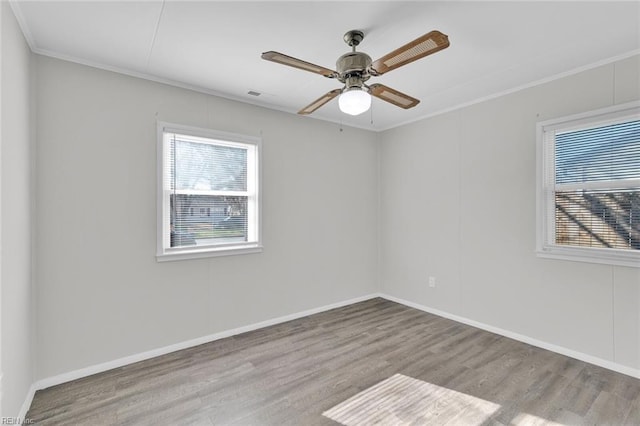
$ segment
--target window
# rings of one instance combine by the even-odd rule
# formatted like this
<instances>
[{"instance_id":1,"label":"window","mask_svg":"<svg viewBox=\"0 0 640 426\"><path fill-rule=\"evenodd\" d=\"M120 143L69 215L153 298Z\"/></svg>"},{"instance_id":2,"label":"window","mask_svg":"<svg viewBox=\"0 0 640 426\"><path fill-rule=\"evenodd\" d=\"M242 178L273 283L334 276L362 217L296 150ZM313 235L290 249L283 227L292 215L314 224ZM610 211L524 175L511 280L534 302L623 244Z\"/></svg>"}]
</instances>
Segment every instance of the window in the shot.
<instances>
[{"instance_id":1,"label":"window","mask_svg":"<svg viewBox=\"0 0 640 426\"><path fill-rule=\"evenodd\" d=\"M591 262L640 267L640 102L627 104L570 117L538 123L538 232L537 251L539 256Z\"/></svg>"},{"instance_id":2,"label":"window","mask_svg":"<svg viewBox=\"0 0 640 426\"><path fill-rule=\"evenodd\" d=\"M158 235L157 260L162 261L256 252L261 251L259 180L260 139L256 138L164 123L158 123L159 148L158 153L159 168L158 177Z\"/></svg>"}]
</instances>

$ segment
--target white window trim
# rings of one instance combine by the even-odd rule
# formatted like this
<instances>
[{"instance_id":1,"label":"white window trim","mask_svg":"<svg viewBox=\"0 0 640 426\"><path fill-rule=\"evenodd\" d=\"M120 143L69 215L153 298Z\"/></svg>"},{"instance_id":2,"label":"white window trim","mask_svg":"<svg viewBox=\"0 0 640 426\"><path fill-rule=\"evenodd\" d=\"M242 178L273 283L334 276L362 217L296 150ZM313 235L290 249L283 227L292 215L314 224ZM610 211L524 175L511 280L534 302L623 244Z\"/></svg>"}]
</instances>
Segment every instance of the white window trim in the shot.
<instances>
[{"instance_id":1,"label":"white window trim","mask_svg":"<svg viewBox=\"0 0 640 426\"><path fill-rule=\"evenodd\" d=\"M261 171L262 167L262 142L261 138L171 123L158 121L157 128L157 241L156 261L160 262L244 254L257 253L263 251L262 234L262 176ZM255 169L247 171L258 179L247 178L250 186L257 180L257 186L254 190L255 195L254 208L257 208L256 222L254 227L255 241L244 243L234 243L200 247L196 248L190 247L185 247L165 249L167 236L168 220L164 210L167 204L167 194L164 187L163 177L165 164L164 137L164 132L182 134L218 140L223 144L228 141L231 146L235 143L255 145L256 149Z\"/></svg>"},{"instance_id":2,"label":"white window trim","mask_svg":"<svg viewBox=\"0 0 640 426\"><path fill-rule=\"evenodd\" d=\"M545 139L547 134L556 130L569 131L573 128L581 128L586 124L596 126L604 125L609 122L626 118L637 119L640 106L640 101L636 101L588 112L537 123L536 128L537 147L536 152L536 205L537 209L536 220L536 253L538 257L574 261L633 267L640 268L640 251L603 248L578 247L555 244L555 223L547 223L549 203L555 207L553 192L545 188L545 173L555 173L555 164L545 164L544 158L550 158L545 151L549 146ZM637 185L637 180L629 180L622 185L630 187ZM594 189L603 187L607 182L593 182Z\"/></svg>"}]
</instances>

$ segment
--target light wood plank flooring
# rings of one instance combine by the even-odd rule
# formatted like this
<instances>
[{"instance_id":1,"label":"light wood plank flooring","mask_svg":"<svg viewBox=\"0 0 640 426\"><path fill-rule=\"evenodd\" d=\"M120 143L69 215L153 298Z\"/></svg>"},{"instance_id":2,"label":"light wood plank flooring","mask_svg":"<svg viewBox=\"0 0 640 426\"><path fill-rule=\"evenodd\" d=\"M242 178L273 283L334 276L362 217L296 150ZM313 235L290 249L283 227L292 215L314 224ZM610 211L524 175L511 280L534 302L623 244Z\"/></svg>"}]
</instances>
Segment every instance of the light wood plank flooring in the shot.
<instances>
[{"instance_id":1,"label":"light wood plank flooring","mask_svg":"<svg viewBox=\"0 0 640 426\"><path fill-rule=\"evenodd\" d=\"M397 373L425 382L442 392L442 401L434 405L436 413L427 413L428 424L481 425L536 424L640 425L640 380L382 299L367 301L187 349L46 389L37 392L27 417L43 425L337 425L321 413ZM474 401L481 401L492 409L479 416L467 410ZM457 407L456 417L445 407Z\"/></svg>"}]
</instances>

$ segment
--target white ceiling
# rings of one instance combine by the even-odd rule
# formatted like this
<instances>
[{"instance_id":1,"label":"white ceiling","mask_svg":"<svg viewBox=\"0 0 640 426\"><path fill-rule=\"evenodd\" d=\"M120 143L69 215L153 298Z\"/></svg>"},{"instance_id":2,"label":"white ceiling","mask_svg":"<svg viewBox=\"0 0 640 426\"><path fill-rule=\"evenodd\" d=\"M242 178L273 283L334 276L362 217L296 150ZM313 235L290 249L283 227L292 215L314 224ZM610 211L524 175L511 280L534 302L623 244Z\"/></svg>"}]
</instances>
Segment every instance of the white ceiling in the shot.
<instances>
[{"instance_id":1,"label":"white ceiling","mask_svg":"<svg viewBox=\"0 0 640 426\"><path fill-rule=\"evenodd\" d=\"M365 38L358 49L369 54L374 60L435 28L448 35L451 43L449 48L371 80L389 86L422 100L416 108L403 110L374 98L372 111L355 118L339 113L336 98L309 117L376 130L386 129L595 65L640 52L640 1L562 2L470 1L417 2L383 1L367 2L175 1L72 1L12 1L11 5L34 52L191 88L245 102L294 113L328 91L341 87L339 82L311 73L262 60L261 53L272 49L334 70L336 58L350 49L342 40L343 33L354 28L365 32ZM262 93L259 97L248 95L250 90Z\"/></svg>"}]
</instances>

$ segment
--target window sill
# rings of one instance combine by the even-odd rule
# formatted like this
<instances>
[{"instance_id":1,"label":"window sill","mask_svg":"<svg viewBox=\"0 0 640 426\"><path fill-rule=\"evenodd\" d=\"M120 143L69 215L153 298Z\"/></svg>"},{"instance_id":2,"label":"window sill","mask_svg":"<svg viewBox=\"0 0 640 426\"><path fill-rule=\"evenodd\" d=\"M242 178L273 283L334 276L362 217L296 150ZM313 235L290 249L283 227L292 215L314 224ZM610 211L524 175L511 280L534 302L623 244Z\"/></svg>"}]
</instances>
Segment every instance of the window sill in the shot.
<instances>
[{"instance_id":1,"label":"window sill","mask_svg":"<svg viewBox=\"0 0 640 426\"><path fill-rule=\"evenodd\" d=\"M258 244L250 244L250 245L218 247L214 248L211 247L195 249L183 249L165 253L160 253L156 255L157 262L175 261L213 257L258 253L263 251L263 247Z\"/></svg>"},{"instance_id":2,"label":"window sill","mask_svg":"<svg viewBox=\"0 0 640 426\"><path fill-rule=\"evenodd\" d=\"M538 249L536 253L538 257L551 259L573 261L620 266L640 268L640 252L627 250L587 248L569 247L551 246L547 246L541 249Z\"/></svg>"}]
</instances>

